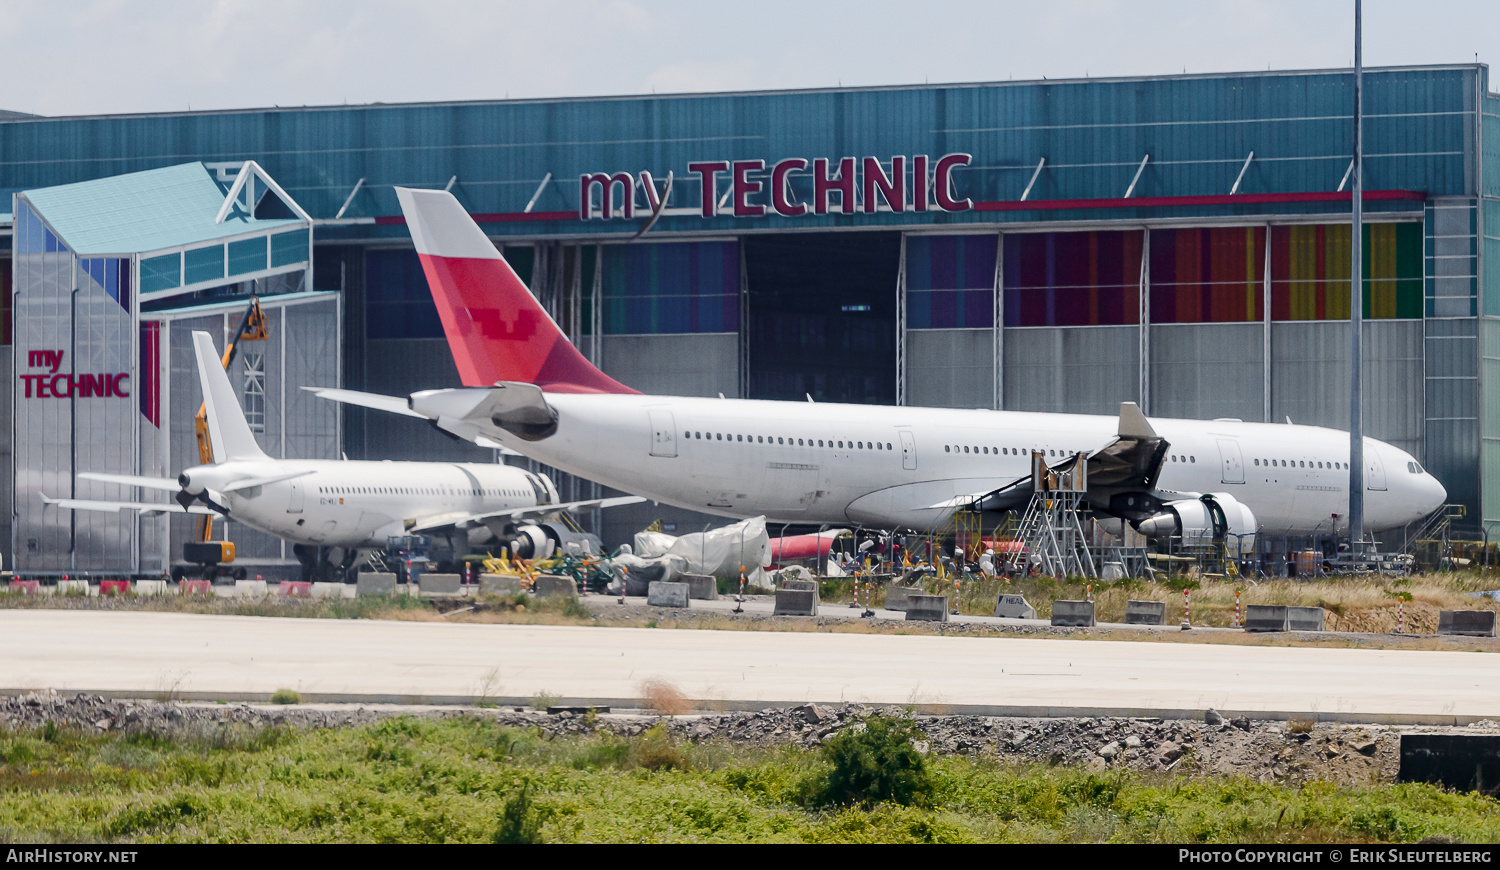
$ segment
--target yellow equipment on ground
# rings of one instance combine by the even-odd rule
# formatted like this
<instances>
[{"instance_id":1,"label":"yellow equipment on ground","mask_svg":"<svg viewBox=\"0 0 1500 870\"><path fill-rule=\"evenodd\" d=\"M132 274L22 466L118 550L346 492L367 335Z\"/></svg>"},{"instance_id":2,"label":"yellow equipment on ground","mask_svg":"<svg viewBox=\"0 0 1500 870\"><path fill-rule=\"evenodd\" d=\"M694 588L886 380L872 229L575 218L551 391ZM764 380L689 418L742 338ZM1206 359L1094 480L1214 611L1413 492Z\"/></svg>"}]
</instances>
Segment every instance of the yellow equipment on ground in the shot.
<instances>
[{"instance_id":1,"label":"yellow equipment on ground","mask_svg":"<svg viewBox=\"0 0 1500 870\"><path fill-rule=\"evenodd\" d=\"M264 340L268 338L265 316L258 303L258 297L252 296L244 315L234 335L227 345L221 359L223 366L227 371L235 356L239 341L244 340ZM207 465L213 462L212 449L207 421L206 404L201 404L195 418L195 430L200 463ZM200 519L196 541L209 542L212 534L212 516L205 515ZM231 548L230 557L229 562L233 557Z\"/></svg>"}]
</instances>

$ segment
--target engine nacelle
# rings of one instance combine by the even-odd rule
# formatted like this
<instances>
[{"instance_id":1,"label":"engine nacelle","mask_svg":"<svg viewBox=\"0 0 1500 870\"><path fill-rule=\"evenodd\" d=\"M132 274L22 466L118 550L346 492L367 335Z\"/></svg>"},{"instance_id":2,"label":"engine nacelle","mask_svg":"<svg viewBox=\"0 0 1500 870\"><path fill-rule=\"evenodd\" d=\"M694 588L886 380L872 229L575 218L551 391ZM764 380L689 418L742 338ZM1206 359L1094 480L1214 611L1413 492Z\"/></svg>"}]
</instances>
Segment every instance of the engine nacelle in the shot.
<instances>
[{"instance_id":1,"label":"engine nacelle","mask_svg":"<svg viewBox=\"0 0 1500 870\"><path fill-rule=\"evenodd\" d=\"M1257 524L1252 510L1228 493L1210 493L1195 499L1184 499L1167 502L1159 513L1137 524L1137 528L1143 535L1163 541L1177 536L1184 546L1205 546L1221 540L1233 548L1238 547L1242 553L1252 551Z\"/></svg>"},{"instance_id":2,"label":"engine nacelle","mask_svg":"<svg viewBox=\"0 0 1500 870\"><path fill-rule=\"evenodd\" d=\"M549 556L557 549L560 542L554 530L548 525L525 524L516 528L515 533L508 543L508 548L513 558L532 560Z\"/></svg>"}]
</instances>

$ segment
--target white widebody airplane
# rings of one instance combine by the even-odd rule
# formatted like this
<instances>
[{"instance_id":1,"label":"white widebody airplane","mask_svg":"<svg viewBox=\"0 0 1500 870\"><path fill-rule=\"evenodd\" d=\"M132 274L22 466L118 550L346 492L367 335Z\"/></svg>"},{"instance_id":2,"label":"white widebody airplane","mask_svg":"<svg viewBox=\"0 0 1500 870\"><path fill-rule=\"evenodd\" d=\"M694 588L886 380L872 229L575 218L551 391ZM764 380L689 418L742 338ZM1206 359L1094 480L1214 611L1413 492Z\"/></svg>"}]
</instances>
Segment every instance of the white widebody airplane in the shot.
<instances>
[{"instance_id":1,"label":"white widebody airplane","mask_svg":"<svg viewBox=\"0 0 1500 870\"><path fill-rule=\"evenodd\" d=\"M390 536L489 532L524 558L539 555L559 543L557 530L543 520L561 511L586 510L644 501L632 496L559 504L556 488L547 477L505 465L467 463L273 459L255 441L208 332L192 333L209 426L214 463L187 468L175 479L82 472L80 478L177 493L174 501L158 503L43 498L45 502L66 509L217 514L294 543L298 558L309 568L320 551L343 550L346 569L358 549L385 548Z\"/></svg>"},{"instance_id":2,"label":"white widebody airplane","mask_svg":"<svg viewBox=\"0 0 1500 870\"><path fill-rule=\"evenodd\" d=\"M1052 466L1087 461L1087 502L1098 515L1126 520L1148 536L1309 535L1347 530L1348 433L1312 426L1146 418L1133 403L1122 404L1119 417L640 395L597 370L572 346L455 198L443 191L397 189L465 388L422 391L404 399L338 390L319 390L327 398L428 418L440 428L469 439L491 438L545 464L651 499L727 517L767 516L772 521L807 524L856 524L885 529L929 530L938 527L959 507L1006 511L1024 505L1031 494L1033 453ZM1389 444L1365 438L1366 528L1379 531L1413 522L1442 506L1447 492L1411 455Z\"/></svg>"}]
</instances>

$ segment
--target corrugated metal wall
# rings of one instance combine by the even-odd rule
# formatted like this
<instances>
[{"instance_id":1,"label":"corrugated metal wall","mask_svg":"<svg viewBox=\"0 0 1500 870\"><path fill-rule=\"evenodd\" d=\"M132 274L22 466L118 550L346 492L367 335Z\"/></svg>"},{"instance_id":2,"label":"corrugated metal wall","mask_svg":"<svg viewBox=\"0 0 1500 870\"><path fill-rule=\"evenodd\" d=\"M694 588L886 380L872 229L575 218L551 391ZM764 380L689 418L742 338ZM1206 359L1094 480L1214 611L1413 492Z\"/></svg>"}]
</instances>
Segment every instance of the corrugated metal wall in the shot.
<instances>
[{"instance_id":1,"label":"corrugated metal wall","mask_svg":"<svg viewBox=\"0 0 1500 870\"><path fill-rule=\"evenodd\" d=\"M1220 324L1166 325L1151 326L1149 369L1150 391L1147 412L1157 416L1204 419L1229 418L1257 421L1263 417L1264 375L1264 328L1262 324Z\"/></svg>"},{"instance_id":2,"label":"corrugated metal wall","mask_svg":"<svg viewBox=\"0 0 1500 870\"><path fill-rule=\"evenodd\" d=\"M602 369L621 382L643 393L664 395L712 397L722 394L727 397L738 397L740 380L739 363L739 335L735 333L709 333L703 334L653 335L607 335L602 342Z\"/></svg>"},{"instance_id":3,"label":"corrugated metal wall","mask_svg":"<svg viewBox=\"0 0 1500 870\"><path fill-rule=\"evenodd\" d=\"M1139 331L1136 327L1006 328L1004 338L1004 409L1061 413L1118 414L1121 401L1139 401Z\"/></svg>"},{"instance_id":4,"label":"corrugated metal wall","mask_svg":"<svg viewBox=\"0 0 1500 870\"><path fill-rule=\"evenodd\" d=\"M214 161L258 160L317 218L333 217L361 177L366 180L344 216L398 215L393 184L442 187L455 177L454 192L473 212L521 212L549 171L553 179L535 200L534 212L578 211L578 177L585 172L676 172L673 207L693 207L702 195L689 161L878 156L971 152L976 160L955 175L959 194L977 200L1018 200L1040 158L1048 158L1028 200L1123 197L1143 156L1152 155L1135 188L1135 196L1228 194L1249 152L1257 153L1240 183L1240 192L1325 191L1336 187L1348 163L1352 77L1345 70L782 92L260 110L151 116L45 119L0 123L0 151L7 155L0 188L40 187L152 168L192 158ZM1367 186L1459 195L1475 190L1474 103L1485 67L1466 65L1365 72ZM939 217L880 213L743 220L670 215L661 219L660 232L934 224ZM971 213L941 217L944 224L1070 219L1128 219L1148 215L1146 208L1067 213ZM584 229L576 220L493 225L503 235L569 234ZM350 237L403 238L402 227L346 229ZM588 232L633 233L636 223L594 221ZM1210 207L1174 210L1180 216L1222 213ZM1235 211L1258 214L1262 208L1246 204Z\"/></svg>"},{"instance_id":5,"label":"corrugated metal wall","mask_svg":"<svg viewBox=\"0 0 1500 870\"><path fill-rule=\"evenodd\" d=\"M995 337L994 329L934 329L908 332L906 342L907 364L906 404L923 407L993 408Z\"/></svg>"}]
</instances>

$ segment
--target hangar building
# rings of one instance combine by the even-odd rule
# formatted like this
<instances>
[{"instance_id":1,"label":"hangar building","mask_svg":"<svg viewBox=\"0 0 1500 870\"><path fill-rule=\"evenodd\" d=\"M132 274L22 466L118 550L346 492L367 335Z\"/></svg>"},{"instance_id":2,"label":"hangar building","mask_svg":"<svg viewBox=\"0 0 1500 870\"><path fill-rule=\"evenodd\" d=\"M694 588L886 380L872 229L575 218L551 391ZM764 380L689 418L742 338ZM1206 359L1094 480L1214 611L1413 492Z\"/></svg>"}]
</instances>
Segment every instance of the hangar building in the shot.
<instances>
[{"instance_id":1,"label":"hangar building","mask_svg":"<svg viewBox=\"0 0 1500 870\"><path fill-rule=\"evenodd\" d=\"M1120 400L1138 400L1150 415L1346 425L1352 76L1349 69L765 92L264 109L119 116L0 118L0 191L16 194L201 162L210 176L254 160L311 219L311 281L286 293L331 293L340 323L337 375L348 388L396 394L458 381L394 195L395 185L450 189L470 210L581 348L613 376L645 392L1116 414ZM1490 92L1484 64L1373 69L1365 72L1365 432L1419 455L1477 528L1500 519L1500 251L1500 98ZM349 458L474 459L491 455L411 421L348 408L329 430ZM34 471L29 403L23 321L34 316L19 285L5 288L6 385L15 414L10 434L18 481ZM603 531L612 544L656 517L696 530L706 518L648 505L605 512ZM22 275L24 221L13 217L8 283ZM18 482L5 542L26 549L16 524L30 507ZM222 304L254 286L215 279ZM270 201L257 219L296 217ZM586 483L563 481L563 496L585 496ZM157 257L144 243L112 256Z\"/></svg>"}]
</instances>

